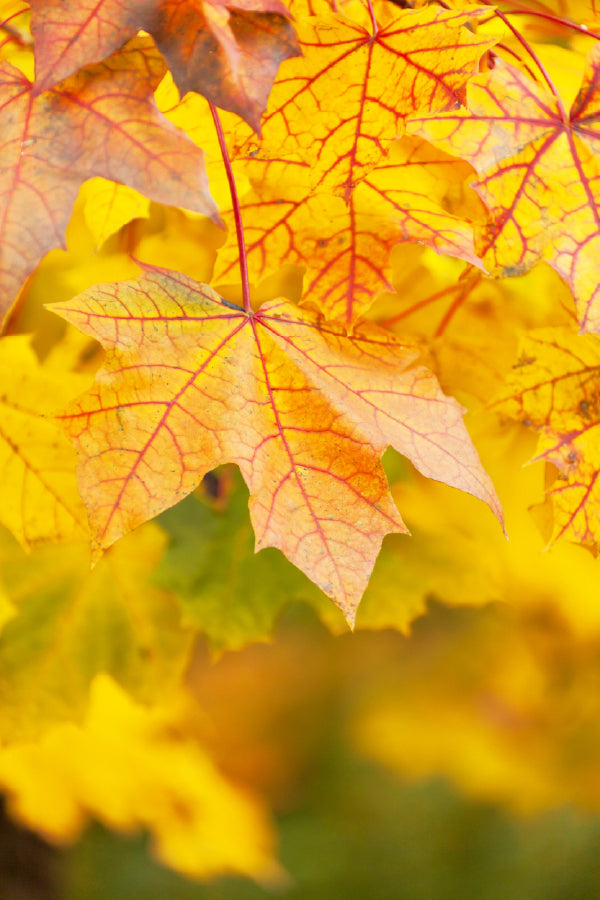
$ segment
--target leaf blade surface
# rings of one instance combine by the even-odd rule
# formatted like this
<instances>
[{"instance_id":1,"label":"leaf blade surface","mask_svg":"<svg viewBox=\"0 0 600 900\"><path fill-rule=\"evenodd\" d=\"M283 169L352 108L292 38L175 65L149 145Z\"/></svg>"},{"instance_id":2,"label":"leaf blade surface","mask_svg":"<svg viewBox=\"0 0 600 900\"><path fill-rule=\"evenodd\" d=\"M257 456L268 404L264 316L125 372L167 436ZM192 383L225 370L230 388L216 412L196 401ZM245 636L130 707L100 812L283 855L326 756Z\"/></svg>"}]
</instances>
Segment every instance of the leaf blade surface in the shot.
<instances>
[{"instance_id":1,"label":"leaf blade surface","mask_svg":"<svg viewBox=\"0 0 600 900\"><path fill-rule=\"evenodd\" d=\"M80 454L79 485L90 515L95 542L100 549L189 494L207 471L225 462L237 462L251 493L250 511L258 548L275 545L341 607L347 617L352 619L386 532L406 530L392 500L379 458L390 444L406 455L421 472L480 496L500 515L498 501L463 425L461 407L442 394L433 375L413 364L418 353L372 325L348 337L344 328L280 301L266 304L255 315L225 306L213 290L167 270L148 270L140 281L100 286L53 310L112 350L94 388L64 412L63 421Z\"/></svg>"}]
</instances>

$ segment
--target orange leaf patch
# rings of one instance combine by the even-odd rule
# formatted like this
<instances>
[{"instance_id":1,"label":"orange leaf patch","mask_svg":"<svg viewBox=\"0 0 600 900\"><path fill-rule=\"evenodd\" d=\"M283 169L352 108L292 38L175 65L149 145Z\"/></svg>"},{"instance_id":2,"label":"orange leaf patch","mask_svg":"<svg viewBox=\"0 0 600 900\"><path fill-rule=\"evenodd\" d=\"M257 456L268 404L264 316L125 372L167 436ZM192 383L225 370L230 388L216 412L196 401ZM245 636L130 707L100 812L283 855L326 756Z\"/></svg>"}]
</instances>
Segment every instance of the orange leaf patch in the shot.
<instances>
[{"instance_id":1,"label":"orange leaf patch","mask_svg":"<svg viewBox=\"0 0 600 900\"><path fill-rule=\"evenodd\" d=\"M282 301L271 302L252 314L224 303L213 290L178 273L150 269L139 281L95 287L72 301L54 305L52 309L106 346L107 362L94 387L61 416L79 454L78 482L89 513L97 552L195 490L205 472L224 462L237 462L250 491L250 511L258 548L276 546L329 595L352 621L385 533L407 531L394 505L380 460L388 444L405 454L422 473L479 496L500 516L499 502L462 422L462 410L454 400L443 395L430 371L412 366L418 354L375 326L360 328L349 338L343 328Z\"/></svg>"},{"instance_id":2,"label":"orange leaf patch","mask_svg":"<svg viewBox=\"0 0 600 900\"><path fill-rule=\"evenodd\" d=\"M263 121L263 140L258 148L255 138L242 134L235 140L236 156L258 152L261 157L308 162L312 168L313 186L340 194L347 200L354 187L388 151L393 141L403 133L405 117L420 111L455 109L465 101L465 84L476 71L479 58L494 42L475 35L462 26L484 11L475 8L459 12L428 8L416 11L404 10L373 34L368 28L342 15L334 14L309 17L298 22L298 34L303 57L286 63L274 85Z\"/></svg>"},{"instance_id":3,"label":"orange leaf patch","mask_svg":"<svg viewBox=\"0 0 600 900\"><path fill-rule=\"evenodd\" d=\"M352 193L347 204L341 197L310 193L311 167L301 163L282 163L278 161L247 160L245 169L254 189L241 200L245 229L248 268L251 279L260 279L285 262L307 267L305 299L316 305L326 317L340 319L350 326L369 308L378 293L389 288L391 250L395 244L406 240L422 242L439 252L460 257L475 265L481 265L473 248L473 227L445 208L451 195L453 211L469 216L485 218L481 201L463 183L472 172L471 167L452 158L414 137L406 137L393 145L389 159L371 171ZM232 212L225 212L223 217L229 229L228 241L219 252L213 281L217 284L239 279L238 249Z\"/></svg>"}]
</instances>

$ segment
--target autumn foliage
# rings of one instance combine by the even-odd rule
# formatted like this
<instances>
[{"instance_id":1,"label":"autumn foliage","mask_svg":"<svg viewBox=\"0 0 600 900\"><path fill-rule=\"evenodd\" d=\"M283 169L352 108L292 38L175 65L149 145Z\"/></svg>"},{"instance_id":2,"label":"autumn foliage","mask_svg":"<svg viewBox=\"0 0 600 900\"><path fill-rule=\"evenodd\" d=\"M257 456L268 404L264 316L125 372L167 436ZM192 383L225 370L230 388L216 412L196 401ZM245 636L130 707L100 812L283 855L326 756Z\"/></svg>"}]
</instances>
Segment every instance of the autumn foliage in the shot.
<instances>
[{"instance_id":1,"label":"autumn foliage","mask_svg":"<svg viewBox=\"0 0 600 900\"><path fill-rule=\"evenodd\" d=\"M0 741L0 778L17 816L54 841L71 840L89 814L118 829L140 825L153 831L161 859L194 877L232 871L278 882L281 877L256 774L233 772L194 725L198 696L189 654L198 633L218 652L267 638L290 600L305 600L336 635L351 627L407 631L431 598L453 605L513 604L518 622L500 626L525 668L551 672L555 658L521 649L539 607L563 621L574 660L578 640L594 646L600 634L597 553L600 543L600 20L592 0L504 3L295 0L285 7L279 0L0 0L0 473ZM356 746L390 768L417 775L441 771L466 790L527 810L566 801L551 779L521 803L509 780L530 748L510 748L500 787L447 762L444 747L463 752L441 720L439 752L418 750L423 708L445 702L445 675L436 673L429 695L402 709L383 691L374 707L356 714ZM478 732L468 694L448 701L464 717L465 742ZM465 629L464 651L490 640L475 627ZM496 686L504 709L522 703L522 694ZM61 804L39 773L54 772ZM110 759L113 782L106 781L100 757ZM214 853L197 854L209 835ZM144 802L154 790L165 803Z\"/></svg>"}]
</instances>

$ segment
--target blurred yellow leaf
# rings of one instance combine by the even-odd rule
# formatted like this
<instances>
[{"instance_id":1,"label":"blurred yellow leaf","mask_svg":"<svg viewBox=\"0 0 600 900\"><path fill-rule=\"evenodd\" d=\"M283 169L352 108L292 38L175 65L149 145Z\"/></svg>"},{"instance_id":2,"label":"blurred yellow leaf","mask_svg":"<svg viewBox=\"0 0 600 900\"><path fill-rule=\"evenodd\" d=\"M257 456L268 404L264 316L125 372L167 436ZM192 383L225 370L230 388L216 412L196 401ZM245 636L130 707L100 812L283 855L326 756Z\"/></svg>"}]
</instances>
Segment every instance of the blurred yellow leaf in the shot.
<instances>
[{"instance_id":1,"label":"blurred yellow leaf","mask_svg":"<svg viewBox=\"0 0 600 900\"><path fill-rule=\"evenodd\" d=\"M357 748L407 779L444 775L470 796L504 804L522 814L570 804L589 810L600 810L600 776L597 763L600 744L600 637L577 637L559 614L539 598L539 603L517 614L505 605L469 612L433 611L386 670L386 683L363 704L351 728Z\"/></svg>"},{"instance_id":2,"label":"blurred yellow leaf","mask_svg":"<svg viewBox=\"0 0 600 900\"><path fill-rule=\"evenodd\" d=\"M283 875L273 856L274 842L268 817L257 800L221 775L201 745L178 732L177 710L160 708L150 711L134 703L110 678L98 675L92 686L89 710L83 725L62 724L49 731L39 743L20 743L0 751L0 783L8 794L12 814L52 842L62 843L74 841L90 816L108 826L129 832L143 827L151 832L160 861L194 878L207 878L220 873L240 873L270 883L280 882ZM171 704L176 706L177 696L171 698Z\"/></svg>"},{"instance_id":3,"label":"blurred yellow leaf","mask_svg":"<svg viewBox=\"0 0 600 900\"><path fill-rule=\"evenodd\" d=\"M88 526L85 511L76 487L74 453L61 428L52 417L57 408L67 403L89 385L90 378L72 373L45 371L38 362L26 336L14 336L0 340L0 470L3 488L2 502L0 506L0 522L8 527L24 547L45 540L64 540L77 536L85 538Z\"/></svg>"}]
</instances>

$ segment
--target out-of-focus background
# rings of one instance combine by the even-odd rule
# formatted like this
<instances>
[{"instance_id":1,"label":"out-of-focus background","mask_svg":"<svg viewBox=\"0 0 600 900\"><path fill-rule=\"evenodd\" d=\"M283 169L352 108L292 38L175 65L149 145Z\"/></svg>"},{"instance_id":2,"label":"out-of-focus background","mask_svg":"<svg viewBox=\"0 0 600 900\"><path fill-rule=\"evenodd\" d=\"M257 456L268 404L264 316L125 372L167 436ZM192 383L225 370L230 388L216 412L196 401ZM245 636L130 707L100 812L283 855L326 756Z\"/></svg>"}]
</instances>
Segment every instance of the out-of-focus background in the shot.
<instances>
[{"instance_id":1,"label":"out-of-focus background","mask_svg":"<svg viewBox=\"0 0 600 900\"><path fill-rule=\"evenodd\" d=\"M151 840L142 833L121 836L94 823L72 849L55 850L3 822L0 893L1 900L210 900L369 898L420 900L538 900L592 900L600 895L600 842L597 689L600 678L600 648L565 642L561 623L539 613L521 619L503 603L480 609L450 609L433 602L427 616L418 620L409 639L388 630L333 637L306 605L291 605L281 617L273 643L254 645L211 662L206 646L199 644L188 675L188 699L178 714L179 728L205 742L220 771L272 812L281 867L259 880L220 877L202 884L176 874L156 861ZM231 841L238 839L235 822L229 823ZM197 845L198 855L215 849Z\"/></svg>"}]
</instances>

